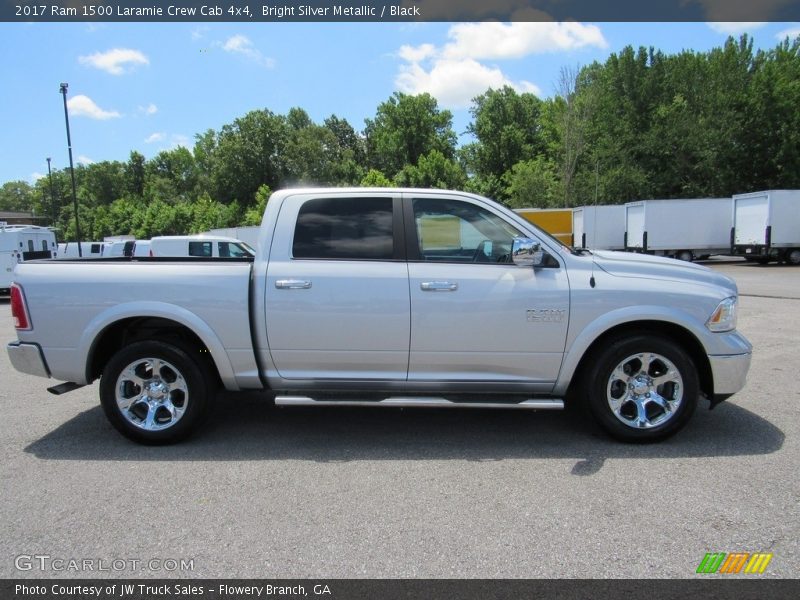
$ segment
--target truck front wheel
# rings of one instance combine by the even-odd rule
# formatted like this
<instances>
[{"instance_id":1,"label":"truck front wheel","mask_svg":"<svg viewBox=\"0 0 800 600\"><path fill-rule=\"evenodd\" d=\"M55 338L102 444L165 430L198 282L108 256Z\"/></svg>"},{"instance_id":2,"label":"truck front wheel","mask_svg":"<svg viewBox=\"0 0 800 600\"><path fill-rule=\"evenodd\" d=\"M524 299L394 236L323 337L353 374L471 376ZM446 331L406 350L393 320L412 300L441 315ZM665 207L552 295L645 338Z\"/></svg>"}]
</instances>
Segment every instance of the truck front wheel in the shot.
<instances>
[{"instance_id":1,"label":"truck front wheel","mask_svg":"<svg viewBox=\"0 0 800 600\"><path fill-rule=\"evenodd\" d=\"M676 433L688 422L696 407L699 391L697 371L689 355L679 346L669 339L647 335L636 335L611 342L591 367L584 381L585 398L593 416L600 426L617 439L630 442L648 442L663 439Z\"/></svg>"},{"instance_id":2,"label":"truck front wheel","mask_svg":"<svg viewBox=\"0 0 800 600\"><path fill-rule=\"evenodd\" d=\"M104 368L100 383L100 398L105 414L113 426L125 436L137 442L147 444L166 444L180 441L190 434L205 414L213 394L214 384L201 366L199 357L193 357L193 352L173 344L160 341L141 341L129 345L116 352Z\"/></svg>"}]
</instances>

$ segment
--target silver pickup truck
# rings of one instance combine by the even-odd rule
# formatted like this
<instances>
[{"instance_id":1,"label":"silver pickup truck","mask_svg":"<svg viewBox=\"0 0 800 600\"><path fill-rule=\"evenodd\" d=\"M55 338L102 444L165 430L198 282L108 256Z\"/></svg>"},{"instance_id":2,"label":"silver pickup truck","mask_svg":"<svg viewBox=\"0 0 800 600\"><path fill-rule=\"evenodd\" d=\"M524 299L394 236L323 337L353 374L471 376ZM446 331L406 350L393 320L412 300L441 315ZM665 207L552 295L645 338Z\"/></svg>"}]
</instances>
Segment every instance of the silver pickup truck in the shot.
<instances>
[{"instance_id":1,"label":"silver pickup truck","mask_svg":"<svg viewBox=\"0 0 800 600\"><path fill-rule=\"evenodd\" d=\"M569 249L498 203L467 193L438 190L339 188L283 190L272 195L264 216L255 259L181 259L135 258L31 262L17 266L11 304L19 340L8 345L10 360L18 371L63 381L49 390L59 394L100 379L100 401L110 422L123 434L142 443L169 443L185 437L200 424L220 384L228 390L261 390L278 405L562 409L566 403L583 404L605 431L624 441L652 441L671 435L687 424L702 394L713 406L744 387L752 346L736 329L737 289L733 280L701 266L651 256Z\"/></svg>"}]
</instances>

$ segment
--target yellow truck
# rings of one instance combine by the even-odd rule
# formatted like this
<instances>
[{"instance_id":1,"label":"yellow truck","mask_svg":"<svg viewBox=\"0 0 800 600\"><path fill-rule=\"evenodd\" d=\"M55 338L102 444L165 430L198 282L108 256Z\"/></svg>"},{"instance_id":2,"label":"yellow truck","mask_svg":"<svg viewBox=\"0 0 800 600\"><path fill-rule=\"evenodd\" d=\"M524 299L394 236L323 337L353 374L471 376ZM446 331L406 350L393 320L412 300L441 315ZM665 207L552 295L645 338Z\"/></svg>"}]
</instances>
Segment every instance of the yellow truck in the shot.
<instances>
[{"instance_id":1,"label":"yellow truck","mask_svg":"<svg viewBox=\"0 0 800 600\"><path fill-rule=\"evenodd\" d=\"M547 209L521 208L514 211L527 220L552 235L564 244L572 245L573 225L573 212L571 208L561 209Z\"/></svg>"}]
</instances>

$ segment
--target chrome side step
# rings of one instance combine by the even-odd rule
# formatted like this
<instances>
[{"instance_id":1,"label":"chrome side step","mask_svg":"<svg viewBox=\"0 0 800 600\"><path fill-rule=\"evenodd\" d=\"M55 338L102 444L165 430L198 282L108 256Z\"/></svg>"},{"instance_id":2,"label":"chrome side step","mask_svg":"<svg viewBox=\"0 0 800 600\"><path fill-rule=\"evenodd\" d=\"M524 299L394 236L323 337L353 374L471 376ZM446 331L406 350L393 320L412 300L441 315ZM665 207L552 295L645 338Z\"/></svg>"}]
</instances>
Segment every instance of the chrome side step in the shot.
<instances>
[{"instance_id":1,"label":"chrome side step","mask_svg":"<svg viewBox=\"0 0 800 600\"><path fill-rule=\"evenodd\" d=\"M563 400L546 398L540 399L530 399L519 402L502 403L498 402L455 402L441 397L392 397L381 400L370 401L358 400L318 400L305 396L275 396L275 404L279 406L365 406L398 407L473 408L518 409L541 410L561 410L565 407Z\"/></svg>"}]
</instances>

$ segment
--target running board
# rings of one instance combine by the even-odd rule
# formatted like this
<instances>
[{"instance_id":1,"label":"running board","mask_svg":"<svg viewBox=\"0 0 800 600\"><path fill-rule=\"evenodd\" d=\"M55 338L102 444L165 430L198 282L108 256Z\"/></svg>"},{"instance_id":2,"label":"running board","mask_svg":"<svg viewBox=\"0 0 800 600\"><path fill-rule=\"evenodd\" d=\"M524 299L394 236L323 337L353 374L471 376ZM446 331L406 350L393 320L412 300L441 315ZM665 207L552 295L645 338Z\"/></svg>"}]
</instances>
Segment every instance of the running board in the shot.
<instances>
[{"instance_id":1,"label":"running board","mask_svg":"<svg viewBox=\"0 0 800 600\"><path fill-rule=\"evenodd\" d=\"M358 400L318 400L305 396L275 396L275 405L282 406L365 406L398 407L406 408L417 407L446 408L517 409L542 410L561 410L565 407L562 399L530 399L519 402L455 402L441 397L393 397L378 401Z\"/></svg>"},{"instance_id":2,"label":"running board","mask_svg":"<svg viewBox=\"0 0 800 600\"><path fill-rule=\"evenodd\" d=\"M84 387L84 385L73 382L65 382L58 385L47 388L47 391L55 395L61 395L73 391L82 387Z\"/></svg>"}]
</instances>

